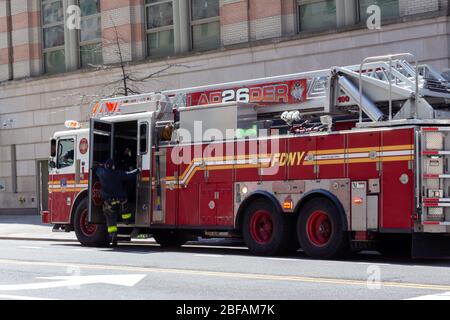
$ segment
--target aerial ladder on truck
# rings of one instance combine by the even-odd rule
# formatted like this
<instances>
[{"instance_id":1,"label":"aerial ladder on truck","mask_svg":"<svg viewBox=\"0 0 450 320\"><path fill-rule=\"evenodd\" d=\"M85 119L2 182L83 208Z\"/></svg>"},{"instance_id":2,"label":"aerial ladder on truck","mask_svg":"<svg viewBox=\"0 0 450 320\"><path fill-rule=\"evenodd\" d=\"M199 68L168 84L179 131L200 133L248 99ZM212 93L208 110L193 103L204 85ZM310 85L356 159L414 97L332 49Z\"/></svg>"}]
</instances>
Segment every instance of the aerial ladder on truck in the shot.
<instances>
[{"instance_id":1,"label":"aerial ladder on truck","mask_svg":"<svg viewBox=\"0 0 450 320\"><path fill-rule=\"evenodd\" d=\"M396 234L411 240L413 253L418 256L424 252L447 251L450 231L450 174L447 163L450 152L450 120L450 84L442 75L425 65L419 66L410 53L367 58L358 65L265 78L101 100L92 106L92 118L89 131L89 158L80 159L89 168L108 157L116 158L115 148L129 144L135 144L136 166L147 173L136 183L135 224L120 226L124 233L130 233L132 229L148 232L162 245L181 245L193 236L242 236L252 252L259 254L276 254L299 243L310 256L330 258L337 256L347 247L358 249L374 247L388 252L385 240ZM257 140L260 145L275 140L281 143L281 151L267 150L265 157L247 151L236 157L199 156L185 166L172 159L175 151L193 149L196 145L221 144L220 140L201 137L190 140L183 139L183 132L195 137L194 120L201 120L205 131L214 129L225 137L228 128L246 134L221 141L225 145L233 144L236 151L242 141ZM83 190L88 213L87 224L98 225L103 221L98 196L98 184L89 169L88 187ZM316 216L308 210L317 198L329 201L336 211ZM65 219L67 226L76 230L77 221L73 217L77 207L72 205ZM280 172L269 178L260 173L271 166L278 166ZM84 233L81 243L94 246L98 239L92 241ZM334 240L335 233L327 232L332 227L346 236ZM260 137L254 128L267 130L267 134ZM393 194L395 190L403 190L397 201ZM262 203L256 215L250 211ZM57 140L70 133L56 134ZM62 223L51 218L52 212L46 221ZM260 229L270 229L269 236ZM186 204L193 205L188 211Z\"/></svg>"}]
</instances>

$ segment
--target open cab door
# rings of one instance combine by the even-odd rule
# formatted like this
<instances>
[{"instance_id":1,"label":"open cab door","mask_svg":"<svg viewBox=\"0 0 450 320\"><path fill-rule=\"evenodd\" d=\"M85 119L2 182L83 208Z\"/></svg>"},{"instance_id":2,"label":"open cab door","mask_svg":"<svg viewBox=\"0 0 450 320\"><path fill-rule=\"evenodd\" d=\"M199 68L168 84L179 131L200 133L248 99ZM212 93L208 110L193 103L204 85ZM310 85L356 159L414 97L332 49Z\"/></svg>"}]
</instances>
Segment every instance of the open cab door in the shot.
<instances>
[{"instance_id":1,"label":"open cab door","mask_svg":"<svg viewBox=\"0 0 450 320\"><path fill-rule=\"evenodd\" d=\"M152 177L151 173L152 169L151 152L152 154L152 141L151 118L146 119L142 119L138 121L138 156L137 167L141 170L141 174L138 178L136 188L137 186L136 213L136 226L141 227L149 227L151 223L151 205Z\"/></svg>"},{"instance_id":2,"label":"open cab door","mask_svg":"<svg viewBox=\"0 0 450 320\"><path fill-rule=\"evenodd\" d=\"M103 204L103 200L101 196L101 185L99 180L95 174L95 168L100 164L105 163L108 159L113 158L114 138L113 140L114 130L114 124L109 122L103 121L96 119L91 119L90 128L89 162L89 222L95 224L100 224L105 222L102 206Z\"/></svg>"}]
</instances>

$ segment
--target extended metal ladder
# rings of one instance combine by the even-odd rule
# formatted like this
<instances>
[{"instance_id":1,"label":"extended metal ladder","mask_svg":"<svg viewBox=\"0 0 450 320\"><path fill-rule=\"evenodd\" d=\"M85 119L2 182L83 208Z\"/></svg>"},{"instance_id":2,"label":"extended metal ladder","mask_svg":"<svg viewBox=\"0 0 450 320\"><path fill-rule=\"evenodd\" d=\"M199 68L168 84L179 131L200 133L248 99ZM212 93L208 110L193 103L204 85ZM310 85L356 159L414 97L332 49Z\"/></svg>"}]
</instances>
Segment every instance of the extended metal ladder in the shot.
<instances>
[{"instance_id":1,"label":"extended metal ladder","mask_svg":"<svg viewBox=\"0 0 450 320\"><path fill-rule=\"evenodd\" d=\"M307 99L296 105L281 105L259 108L260 113L280 112L301 109L302 114L320 113L325 114L333 113L336 107L346 112L353 107L358 106L360 110L360 120L362 120L362 112L366 113L371 120L375 122L386 119L400 119L412 117L434 117L432 102L427 103L427 97L444 99L450 99L450 86L444 78L427 79L419 74L417 60L414 67L405 60L413 58L410 53L365 58L362 64L343 67L334 67L329 69L271 77L175 90L170 90L159 93L151 93L125 97L106 99L91 105L92 117L96 118L130 112L144 112L146 104L159 99L163 96L168 99L177 107L186 107L189 94L201 92L217 91L299 79L307 79ZM395 110L398 114L394 117L393 103L404 106L401 111ZM377 105L389 105L389 111L385 112L379 111ZM425 74L424 70L432 70L427 66L421 66L420 71ZM127 105L127 111L123 107Z\"/></svg>"}]
</instances>

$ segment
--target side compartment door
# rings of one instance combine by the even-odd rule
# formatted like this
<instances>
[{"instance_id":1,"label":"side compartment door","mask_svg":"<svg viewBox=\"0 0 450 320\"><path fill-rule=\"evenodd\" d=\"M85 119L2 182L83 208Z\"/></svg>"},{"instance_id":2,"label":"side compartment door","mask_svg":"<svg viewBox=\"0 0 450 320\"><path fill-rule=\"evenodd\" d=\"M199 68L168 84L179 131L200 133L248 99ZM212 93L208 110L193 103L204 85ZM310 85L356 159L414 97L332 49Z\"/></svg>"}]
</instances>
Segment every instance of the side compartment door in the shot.
<instances>
[{"instance_id":1,"label":"side compartment door","mask_svg":"<svg viewBox=\"0 0 450 320\"><path fill-rule=\"evenodd\" d=\"M414 211L415 189L413 165L414 155L414 130L410 129L397 130L387 131L382 133L382 167L381 196L382 202L380 224L381 228L387 230L397 230L410 231L413 225L412 218L412 214Z\"/></svg>"},{"instance_id":2,"label":"side compartment door","mask_svg":"<svg viewBox=\"0 0 450 320\"><path fill-rule=\"evenodd\" d=\"M141 171L141 175L137 179L136 188L137 186L136 198L136 220L135 222L137 226L149 226L151 222L151 179L152 175L151 160L151 154L152 150L150 141L151 141L150 119L143 119L138 121L138 167Z\"/></svg>"},{"instance_id":3,"label":"side compartment door","mask_svg":"<svg viewBox=\"0 0 450 320\"><path fill-rule=\"evenodd\" d=\"M89 164L89 222L96 224L104 223L104 218L102 208L103 200L100 193L101 185L97 177L94 173L94 167L107 161L108 159L113 157L113 142L114 124L95 119L91 119L90 128Z\"/></svg>"},{"instance_id":4,"label":"side compartment door","mask_svg":"<svg viewBox=\"0 0 450 320\"><path fill-rule=\"evenodd\" d=\"M317 156L316 154L318 177L320 179L330 179L345 178L345 135L341 134L330 135L319 136L316 138L316 142Z\"/></svg>"}]
</instances>

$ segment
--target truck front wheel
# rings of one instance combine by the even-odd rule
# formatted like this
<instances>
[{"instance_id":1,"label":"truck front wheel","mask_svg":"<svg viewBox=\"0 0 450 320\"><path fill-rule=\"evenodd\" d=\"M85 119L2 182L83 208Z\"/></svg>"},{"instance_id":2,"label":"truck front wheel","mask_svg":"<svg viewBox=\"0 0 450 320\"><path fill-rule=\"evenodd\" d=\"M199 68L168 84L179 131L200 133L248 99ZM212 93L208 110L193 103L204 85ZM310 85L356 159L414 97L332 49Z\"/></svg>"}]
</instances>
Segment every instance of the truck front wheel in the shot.
<instances>
[{"instance_id":1,"label":"truck front wheel","mask_svg":"<svg viewBox=\"0 0 450 320\"><path fill-rule=\"evenodd\" d=\"M348 235L345 231L344 222L343 218L336 206L329 200L325 198L316 198L307 202L301 210L297 223L297 234L301 247L307 255L314 258L329 259L340 258L349 250L349 242Z\"/></svg>"},{"instance_id":2,"label":"truck front wheel","mask_svg":"<svg viewBox=\"0 0 450 320\"><path fill-rule=\"evenodd\" d=\"M88 199L86 198L80 202L75 211L74 220L74 229L78 240L83 246L96 247L103 247L108 245L109 241L106 225L100 224L90 224L88 221Z\"/></svg>"},{"instance_id":3,"label":"truck front wheel","mask_svg":"<svg viewBox=\"0 0 450 320\"><path fill-rule=\"evenodd\" d=\"M288 252L289 246L289 242L292 238L291 235L292 231L286 219L276 208L272 202L266 199L257 199L250 204L245 213L242 232L246 245L253 254L265 256L273 256Z\"/></svg>"}]
</instances>

